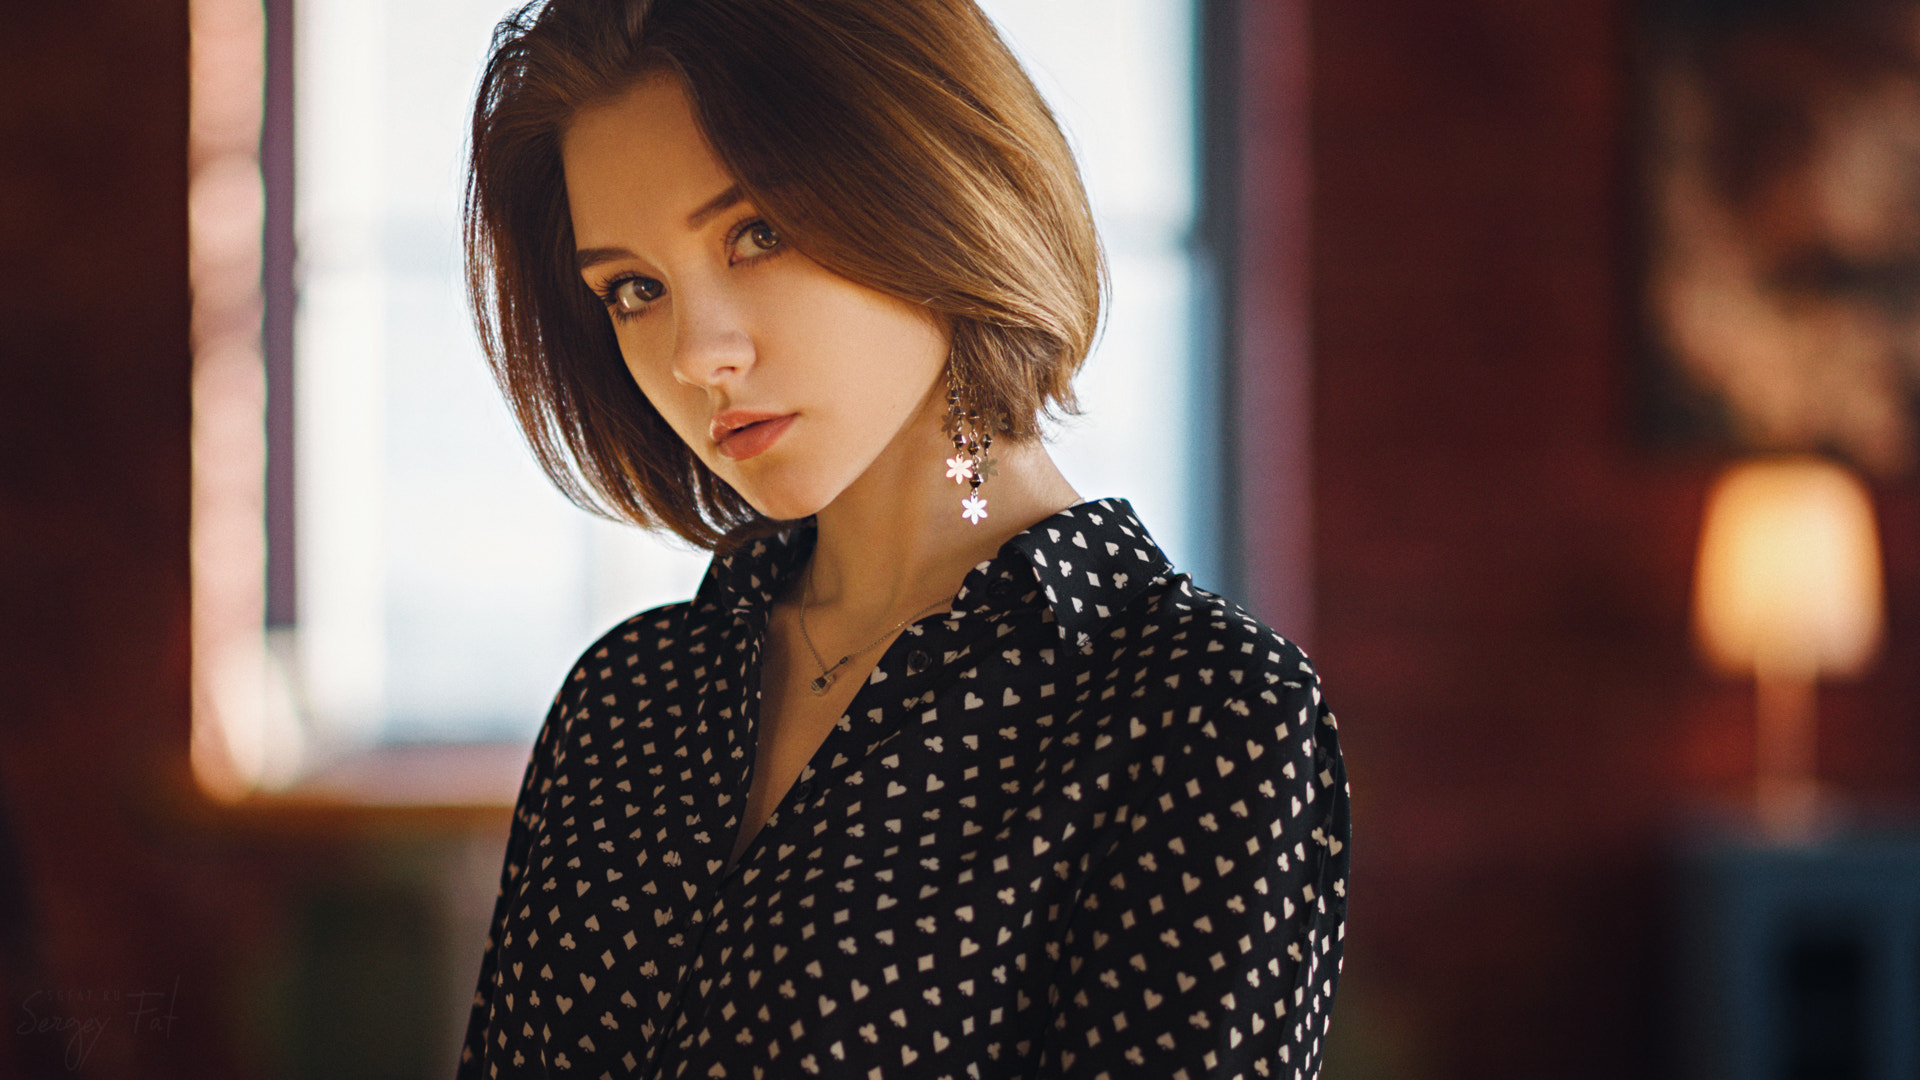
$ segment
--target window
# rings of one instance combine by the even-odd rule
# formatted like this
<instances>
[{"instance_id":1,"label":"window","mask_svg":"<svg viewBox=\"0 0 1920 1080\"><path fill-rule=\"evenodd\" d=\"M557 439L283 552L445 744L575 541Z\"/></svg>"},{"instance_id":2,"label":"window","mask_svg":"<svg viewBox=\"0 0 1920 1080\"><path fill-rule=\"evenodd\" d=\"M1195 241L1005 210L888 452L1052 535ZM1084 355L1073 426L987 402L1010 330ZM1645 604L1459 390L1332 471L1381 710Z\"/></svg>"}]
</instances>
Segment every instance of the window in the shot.
<instances>
[{"instance_id":1,"label":"window","mask_svg":"<svg viewBox=\"0 0 1920 1080\"><path fill-rule=\"evenodd\" d=\"M292 159L292 407L274 445L291 448L292 532L274 531L268 690L224 722L256 725L237 740L258 746L249 781L280 784L379 744L502 742L506 798L531 736L569 662L603 630L636 610L692 595L707 556L581 512L555 493L527 454L477 351L462 289L457 217L470 94L503 3L491 0L273 0L292 27ZM983 4L1034 74L1078 151L1108 253L1114 288L1104 333L1078 384L1086 414L1060 427L1051 443L1065 473L1085 496L1129 496L1175 561L1206 583L1217 578L1220 543L1197 512L1215 466L1194 373L1207 353L1206 271L1191 249L1196 212L1195 14L1191 0L989 0Z\"/></svg>"}]
</instances>

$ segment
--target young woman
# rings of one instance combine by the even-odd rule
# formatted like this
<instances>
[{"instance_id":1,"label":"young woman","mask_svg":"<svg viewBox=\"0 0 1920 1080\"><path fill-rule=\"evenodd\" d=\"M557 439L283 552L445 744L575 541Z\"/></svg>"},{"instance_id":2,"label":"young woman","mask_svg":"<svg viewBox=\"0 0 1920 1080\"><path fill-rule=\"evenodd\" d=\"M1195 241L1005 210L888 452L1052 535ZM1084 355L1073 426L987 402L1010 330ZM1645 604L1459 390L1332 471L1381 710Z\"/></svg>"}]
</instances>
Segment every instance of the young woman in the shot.
<instances>
[{"instance_id":1,"label":"young woman","mask_svg":"<svg viewBox=\"0 0 1920 1080\"><path fill-rule=\"evenodd\" d=\"M1043 414L1072 406L1070 379L1094 339L1103 277L1098 245L1071 154L1044 103L972 0L554 0L504 23L476 107L466 235L480 327L497 376L549 474L578 501L714 548L713 566L692 601L636 615L589 649L558 695L525 775L462 1065L469 1077L1293 1077L1316 1073L1342 951L1348 824L1344 768L1314 674L1297 648L1171 568L1123 500L1082 501L1037 439Z\"/></svg>"}]
</instances>

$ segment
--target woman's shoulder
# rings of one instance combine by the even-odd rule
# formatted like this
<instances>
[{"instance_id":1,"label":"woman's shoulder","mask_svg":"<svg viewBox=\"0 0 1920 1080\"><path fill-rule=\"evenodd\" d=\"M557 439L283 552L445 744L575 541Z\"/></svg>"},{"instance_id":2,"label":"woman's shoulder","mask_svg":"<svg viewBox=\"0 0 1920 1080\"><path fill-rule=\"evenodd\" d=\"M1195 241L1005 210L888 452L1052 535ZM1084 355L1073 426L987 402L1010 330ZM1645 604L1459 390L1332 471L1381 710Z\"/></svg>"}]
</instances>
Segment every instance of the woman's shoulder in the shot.
<instances>
[{"instance_id":1,"label":"woman's shoulder","mask_svg":"<svg viewBox=\"0 0 1920 1080\"><path fill-rule=\"evenodd\" d=\"M1228 599L1195 586L1185 574L1173 574L1140 596L1127 610L1114 613L1103 644L1085 658L1098 666L1093 679L1133 698L1135 714L1175 732L1202 733L1210 739L1230 732L1236 740L1271 745L1303 736L1332 753L1337 740L1335 723L1313 664L1302 648Z\"/></svg>"},{"instance_id":2,"label":"woman's shoulder","mask_svg":"<svg viewBox=\"0 0 1920 1080\"><path fill-rule=\"evenodd\" d=\"M1127 651L1164 672L1163 679L1191 673L1199 688L1188 686L1194 694L1212 686L1228 692L1253 686L1318 685L1313 665L1301 647L1230 600L1194 585L1186 574L1172 574L1144 594L1132 610L1115 614L1109 638L1117 646L1133 645Z\"/></svg>"},{"instance_id":3,"label":"woman's shoulder","mask_svg":"<svg viewBox=\"0 0 1920 1080\"><path fill-rule=\"evenodd\" d=\"M718 610L714 604L696 599L666 604L637 613L611 627L583 651L569 671L565 688L583 688L617 679L630 683L635 674L675 662L680 655L704 653L716 627Z\"/></svg>"}]
</instances>

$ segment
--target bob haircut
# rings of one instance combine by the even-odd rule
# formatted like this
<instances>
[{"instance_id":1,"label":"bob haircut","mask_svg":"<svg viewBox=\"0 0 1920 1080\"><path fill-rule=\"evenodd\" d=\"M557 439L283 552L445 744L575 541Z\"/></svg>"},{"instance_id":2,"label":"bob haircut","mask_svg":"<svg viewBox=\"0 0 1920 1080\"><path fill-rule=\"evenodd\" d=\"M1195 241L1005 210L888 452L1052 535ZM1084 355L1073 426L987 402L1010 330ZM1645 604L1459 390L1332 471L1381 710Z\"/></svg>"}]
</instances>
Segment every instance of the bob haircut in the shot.
<instances>
[{"instance_id":1,"label":"bob haircut","mask_svg":"<svg viewBox=\"0 0 1920 1080\"><path fill-rule=\"evenodd\" d=\"M624 365L605 307L578 278L561 158L562 137L578 110L614 98L644 76L670 71L682 81L709 144L746 196L786 240L835 274L935 312L951 335L951 372L1004 439L1031 439L1042 415L1076 411L1070 382L1096 337L1105 282L1103 259L1076 164L1052 113L986 17L968 0L552 0L523 7L500 24L475 104L464 226L468 284L483 349L537 459L556 484L580 506L643 526L667 528L701 547L720 548L775 527L700 462L640 392Z\"/></svg>"}]
</instances>

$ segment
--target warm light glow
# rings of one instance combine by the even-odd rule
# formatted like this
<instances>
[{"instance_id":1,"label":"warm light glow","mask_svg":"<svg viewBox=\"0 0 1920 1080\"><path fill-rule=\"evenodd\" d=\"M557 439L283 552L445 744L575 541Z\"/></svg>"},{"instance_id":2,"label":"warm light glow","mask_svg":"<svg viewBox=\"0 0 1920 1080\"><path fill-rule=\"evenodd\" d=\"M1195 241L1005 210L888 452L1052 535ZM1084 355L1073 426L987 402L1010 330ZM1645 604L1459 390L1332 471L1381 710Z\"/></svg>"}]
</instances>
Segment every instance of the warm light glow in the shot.
<instances>
[{"instance_id":1,"label":"warm light glow","mask_svg":"<svg viewBox=\"0 0 1920 1080\"><path fill-rule=\"evenodd\" d=\"M264 574L265 376L261 350L263 190L258 151L262 112L264 17L259 0L192 0L191 19L191 106L189 207L190 277L193 298L192 469L190 560L192 594L193 769L203 789L235 799L280 772L298 755L284 709L275 711L263 634Z\"/></svg>"},{"instance_id":2,"label":"warm light glow","mask_svg":"<svg viewBox=\"0 0 1920 1080\"><path fill-rule=\"evenodd\" d=\"M1709 499L1699 553L1694 610L1696 632L1704 653L1725 671L1810 680L1819 675L1854 675L1872 658L1881 637L1883 618L1881 559L1871 503L1865 488L1853 474L1826 459L1798 456L1763 460L1734 467L1719 480Z\"/></svg>"}]
</instances>

